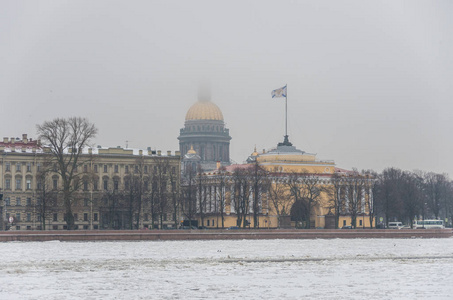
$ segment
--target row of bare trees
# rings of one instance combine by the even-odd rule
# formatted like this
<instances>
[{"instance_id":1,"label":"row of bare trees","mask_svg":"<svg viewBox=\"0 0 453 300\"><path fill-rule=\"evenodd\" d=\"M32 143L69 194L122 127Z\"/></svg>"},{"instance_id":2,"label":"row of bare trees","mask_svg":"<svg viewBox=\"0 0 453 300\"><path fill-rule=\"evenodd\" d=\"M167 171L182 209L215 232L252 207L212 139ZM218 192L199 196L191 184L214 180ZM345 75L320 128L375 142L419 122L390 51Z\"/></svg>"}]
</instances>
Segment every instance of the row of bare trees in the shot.
<instances>
[{"instance_id":1,"label":"row of bare trees","mask_svg":"<svg viewBox=\"0 0 453 300\"><path fill-rule=\"evenodd\" d=\"M413 171L405 171L395 168L387 168L381 173L375 175L377 179L375 187L375 203L377 212L384 217L384 222L388 224L389 221L401 221L410 225L415 218L420 219L447 219L449 224L453 218L453 181L450 180L447 174L439 174L431 172Z\"/></svg>"},{"instance_id":2,"label":"row of bare trees","mask_svg":"<svg viewBox=\"0 0 453 300\"><path fill-rule=\"evenodd\" d=\"M38 186L37 190L36 201L32 209L38 216L42 229L46 229L46 220L50 219L54 213L63 210L68 229L75 229L74 213L83 199L90 201L90 206L101 213L104 226L108 228L125 228L130 229L139 228L143 221L149 216L153 227L157 225L161 228L168 215L171 215L175 227L178 226L178 213L180 205L179 180L179 168L170 167L168 159L161 157L155 157L145 160L144 156L139 156L134 163L134 169L122 178L100 178L91 168L87 167L96 163L96 158L90 153L83 153L83 149L90 146L90 141L96 136L97 128L85 118L72 117L67 119L58 118L36 126L39 136L45 146L37 176ZM95 191L97 202L92 198ZM86 196L91 191L91 198ZM99 190L98 184L102 185Z\"/></svg>"}]
</instances>

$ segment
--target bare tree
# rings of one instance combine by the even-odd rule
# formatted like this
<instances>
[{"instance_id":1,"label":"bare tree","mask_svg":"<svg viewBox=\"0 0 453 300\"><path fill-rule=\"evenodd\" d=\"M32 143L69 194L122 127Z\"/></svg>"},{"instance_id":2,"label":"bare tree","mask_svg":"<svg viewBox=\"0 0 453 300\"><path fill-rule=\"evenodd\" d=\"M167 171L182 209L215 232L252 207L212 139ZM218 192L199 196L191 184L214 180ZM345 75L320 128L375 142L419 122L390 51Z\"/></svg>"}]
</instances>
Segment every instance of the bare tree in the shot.
<instances>
[{"instance_id":1,"label":"bare tree","mask_svg":"<svg viewBox=\"0 0 453 300\"><path fill-rule=\"evenodd\" d=\"M37 181L37 192L35 201L29 209L36 214L42 230L46 230L46 220L51 218L51 217L58 209L58 204L57 199L58 195L58 191L52 187L52 165L50 161L46 159L45 155L43 161L38 163L36 179Z\"/></svg>"},{"instance_id":2,"label":"bare tree","mask_svg":"<svg viewBox=\"0 0 453 300\"><path fill-rule=\"evenodd\" d=\"M168 179L169 179L171 191L170 192L170 196L171 200L173 217L174 223L174 227L177 228L178 224L178 215L179 217L178 211L179 213L180 196L179 175L178 177L179 171L174 167L172 167L169 173Z\"/></svg>"},{"instance_id":3,"label":"bare tree","mask_svg":"<svg viewBox=\"0 0 453 300\"><path fill-rule=\"evenodd\" d=\"M102 197L102 201L103 203L100 207L102 214L101 218L102 218L104 228L111 229L121 229L126 227L126 225L129 229L132 223L131 217L129 213L127 204L125 200L126 196L124 191L119 191L112 189L108 190L104 190Z\"/></svg>"},{"instance_id":4,"label":"bare tree","mask_svg":"<svg viewBox=\"0 0 453 300\"><path fill-rule=\"evenodd\" d=\"M344 204L344 199L342 199L341 194L342 196L341 190L344 184L343 182L344 178L344 175L336 173L332 175L330 188L328 189L329 199L330 197L329 205L330 203L329 209L332 210L333 208L333 212L335 219L335 228L338 228L339 224L339 220L341 212L341 209Z\"/></svg>"},{"instance_id":5,"label":"bare tree","mask_svg":"<svg viewBox=\"0 0 453 300\"><path fill-rule=\"evenodd\" d=\"M248 177L250 181L250 185L252 189L252 194L253 198L252 202L253 222L254 222L253 227L258 229L259 225L259 215L262 209L262 203L264 192L268 187L268 173L263 169L259 163L255 160L251 167L247 169Z\"/></svg>"},{"instance_id":6,"label":"bare tree","mask_svg":"<svg viewBox=\"0 0 453 300\"><path fill-rule=\"evenodd\" d=\"M155 189L154 198L155 196L155 208L159 218L160 229L164 228L163 227L164 215L165 217L169 210L169 206L168 195L169 197L168 182L169 164L168 160L161 157L154 158L155 161L153 173L153 189Z\"/></svg>"},{"instance_id":7,"label":"bare tree","mask_svg":"<svg viewBox=\"0 0 453 300\"><path fill-rule=\"evenodd\" d=\"M400 169L392 168L387 168L379 175L376 183L375 204L379 210L385 217L385 223L388 227L388 223L391 219L396 217L396 211L398 210L398 206L400 202L400 190L398 187L402 176L402 172Z\"/></svg>"},{"instance_id":8,"label":"bare tree","mask_svg":"<svg viewBox=\"0 0 453 300\"><path fill-rule=\"evenodd\" d=\"M184 170L182 178L183 187L182 191L181 204L181 209L184 216L189 222L189 226L192 226L192 221L194 220L196 212L196 169L193 168L192 165L188 165Z\"/></svg>"},{"instance_id":9,"label":"bare tree","mask_svg":"<svg viewBox=\"0 0 453 300\"><path fill-rule=\"evenodd\" d=\"M269 179L267 183L268 189L268 197L274 210L277 215L277 219L278 223L276 227L281 228L281 221L282 217L289 216L291 211L291 194L288 190L287 186L284 183L284 177L282 171L275 169L273 173L268 177Z\"/></svg>"},{"instance_id":10,"label":"bare tree","mask_svg":"<svg viewBox=\"0 0 453 300\"><path fill-rule=\"evenodd\" d=\"M250 195L251 191L250 182L248 175L248 172L246 168L236 167L233 171L232 175L233 191L232 203L237 217L236 223L238 227L245 227L250 224L247 219L248 214L250 206Z\"/></svg>"},{"instance_id":11,"label":"bare tree","mask_svg":"<svg viewBox=\"0 0 453 300\"><path fill-rule=\"evenodd\" d=\"M197 203L198 215L200 216L201 222L201 226L204 226L204 219L206 211L206 202L207 198L206 187L206 176L203 171L200 164L197 169L197 178L196 176L197 184Z\"/></svg>"},{"instance_id":12,"label":"bare tree","mask_svg":"<svg viewBox=\"0 0 453 300\"><path fill-rule=\"evenodd\" d=\"M321 198L321 194L325 189L316 176L307 172L301 173L293 173L290 175L287 183L293 196L295 200L299 202L296 206L300 207L300 211L304 210L303 211L305 223L305 228L309 229L309 228L313 227L313 223L311 220L311 216L313 208L318 204Z\"/></svg>"},{"instance_id":13,"label":"bare tree","mask_svg":"<svg viewBox=\"0 0 453 300\"><path fill-rule=\"evenodd\" d=\"M427 203L435 218L439 218L442 207L445 206L447 195L446 193L447 191L448 180L446 175L444 174L427 173L425 176L426 193L428 202Z\"/></svg>"},{"instance_id":14,"label":"bare tree","mask_svg":"<svg viewBox=\"0 0 453 300\"><path fill-rule=\"evenodd\" d=\"M68 230L74 229L74 223L73 206L74 194L78 189L81 182L79 179L82 173L77 172L78 168L91 159L91 155L84 155L82 151L85 147L89 146L90 140L96 136L97 132L96 127L85 118L76 117L72 117L67 119L57 118L51 121L47 121L40 125L37 125L37 130L39 137L43 143L48 145L50 152L57 167L56 171L60 176L62 180L62 186L63 202L65 209L65 216Z\"/></svg>"},{"instance_id":15,"label":"bare tree","mask_svg":"<svg viewBox=\"0 0 453 300\"><path fill-rule=\"evenodd\" d=\"M220 214L221 220L221 228L224 228L225 213L226 201L226 191L228 187L228 182L226 169L223 165L218 171L216 178L216 184L217 182L216 190L218 202L218 213ZM218 227L218 223L217 221L217 225Z\"/></svg>"},{"instance_id":16,"label":"bare tree","mask_svg":"<svg viewBox=\"0 0 453 300\"><path fill-rule=\"evenodd\" d=\"M345 182L346 196L345 204L347 212L351 218L351 226L356 229L357 226L357 218L360 213L365 211L364 207L365 203L365 188L364 179L355 169L352 174L349 174Z\"/></svg>"}]
</instances>

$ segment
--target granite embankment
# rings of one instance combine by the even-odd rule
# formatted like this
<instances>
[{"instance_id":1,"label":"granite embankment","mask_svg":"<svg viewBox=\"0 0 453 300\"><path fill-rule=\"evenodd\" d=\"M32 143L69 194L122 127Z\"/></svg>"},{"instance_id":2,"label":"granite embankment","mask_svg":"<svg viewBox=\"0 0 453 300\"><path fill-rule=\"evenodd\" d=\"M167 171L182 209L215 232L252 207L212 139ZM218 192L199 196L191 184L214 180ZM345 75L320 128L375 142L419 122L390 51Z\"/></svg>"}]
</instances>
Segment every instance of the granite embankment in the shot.
<instances>
[{"instance_id":1,"label":"granite embankment","mask_svg":"<svg viewBox=\"0 0 453 300\"><path fill-rule=\"evenodd\" d=\"M290 229L286 230L280 229L271 230L263 229L258 230L248 229L240 229L238 230L131 230L111 231L113 230L91 231L78 230L72 231L6 231L0 232L0 242L17 241L50 241L54 240L63 241L123 241L160 240L208 240L231 239L323 239L350 238L449 238L453 236L453 229L434 229L414 230L410 229L402 230L392 230L358 229L354 230L348 229L326 230L328 229L302 230Z\"/></svg>"}]
</instances>

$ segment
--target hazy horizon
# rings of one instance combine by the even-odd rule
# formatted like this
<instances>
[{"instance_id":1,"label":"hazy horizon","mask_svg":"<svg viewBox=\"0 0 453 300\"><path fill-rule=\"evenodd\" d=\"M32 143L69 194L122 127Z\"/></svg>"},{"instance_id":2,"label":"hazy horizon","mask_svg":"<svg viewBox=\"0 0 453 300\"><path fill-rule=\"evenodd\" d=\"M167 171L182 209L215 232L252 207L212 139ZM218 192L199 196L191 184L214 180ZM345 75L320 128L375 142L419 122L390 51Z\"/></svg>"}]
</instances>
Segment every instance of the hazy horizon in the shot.
<instances>
[{"instance_id":1,"label":"hazy horizon","mask_svg":"<svg viewBox=\"0 0 453 300\"><path fill-rule=\"evenodd\" d=\"M257 147L258 152L275 147L284 135L284 98L271 99L272 90L288 85L288 132L290 140L298 149L316 154L319 160L334 160L338 168L383 170L388 167L453 174L453 112L453 1L410 2L402 1L135 1L5 1L0 1L0 85L2 137L20 137L24 133L36 140L36 124L58 117L81 116L96 124L99 132L94 144L107 147L126 146L126 140L130 148L151 148L166 151L179 149L178 136L188 110L197 100L200 83L210 82L211 99L221 110L232 137L230 147L231 159L241 164Z\"/></svg>"}]
</instances>

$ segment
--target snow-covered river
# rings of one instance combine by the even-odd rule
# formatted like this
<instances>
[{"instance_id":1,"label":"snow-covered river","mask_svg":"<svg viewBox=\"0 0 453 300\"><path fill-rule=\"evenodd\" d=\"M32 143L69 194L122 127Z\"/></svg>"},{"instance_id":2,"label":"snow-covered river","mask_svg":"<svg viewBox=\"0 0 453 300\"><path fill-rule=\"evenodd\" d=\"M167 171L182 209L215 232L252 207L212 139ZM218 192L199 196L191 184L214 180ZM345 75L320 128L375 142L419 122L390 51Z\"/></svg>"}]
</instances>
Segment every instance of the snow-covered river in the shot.
<instances>
[{"instance_id":1,"label":"snow-covered river","mask_svg":"<svg viewBox=\"0 0 453 300\"><path fill-rule=\"evenodd\" d=\"M453 299L453 238L443 239L376 239L258 240L127 242L18 242L0 243L0 299L316 299Z\"/></svg>"}]
</instances>

